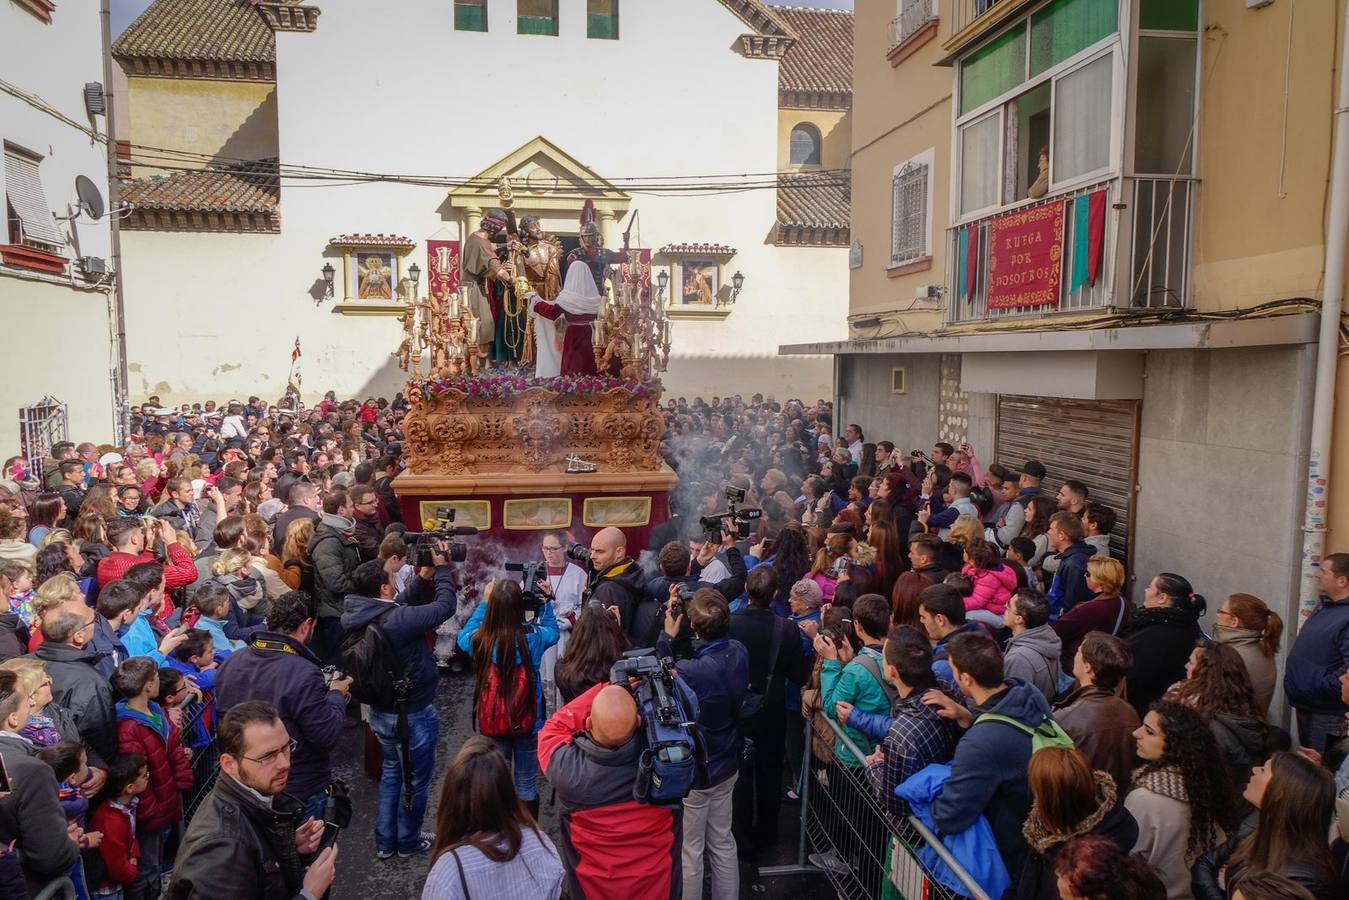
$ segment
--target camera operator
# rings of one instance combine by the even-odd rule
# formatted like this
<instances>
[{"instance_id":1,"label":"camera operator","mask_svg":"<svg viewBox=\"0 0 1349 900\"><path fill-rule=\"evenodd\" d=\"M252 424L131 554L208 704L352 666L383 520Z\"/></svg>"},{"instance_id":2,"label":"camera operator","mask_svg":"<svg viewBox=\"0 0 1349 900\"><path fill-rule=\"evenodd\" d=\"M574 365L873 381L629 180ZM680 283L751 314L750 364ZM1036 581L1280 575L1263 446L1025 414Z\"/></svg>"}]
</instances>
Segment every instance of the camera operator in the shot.
<instances>
[{"instance_id":1,"label":"camera operator","mask_svg":"<svg viewBox=\"0 0 1349 900\"><path fill-rule=\"evenodd\" d=\"M577 897L679 897L681 890L681 869L675 858L681 840L679 807L640 803L634 800L634 788L646 743L639 729L638 709L632 692L624 686L600 683L559 710L545 723L538 736L538 760L562 807L561 832L566 870L565 895Z\"/></svg>"},{"instance_id":2,"label":"camera operator","mask_svg":"<svg viewBox=\"0 0 1349 900\"><path fill-rule=\"evenodd\" d=\"M731 620L728 602L719 592L705 588L696 591L684 610L695 640L692 654L675 654L675 643L685 619L673 603L667 607L664 629L656 644L657 657L675 657L675 671L689 686L698 699L697 723L707 754L706 771L684 801L682 866L686 897L700 897L703 881L704 851L711 866L712 897L736 896L739 880L736 845L732 828L733 794L741 758L738 718L749 683L749 657L743 644L729 637Z\"/></svg>"},{"instance_id":3,"label":"camera operator","mask_svg":"<svg viewBox=\"0 0 1349 900\"><path fill-rule=\"evenodd\" d=\"M617 609L621 625L631 638L635 639L633 628L636 609L646 595L646 583L640 568L627 554L626 537L619 528L609 527L598 531L592 539L589 557L590 575L584 598Z\"/></svg>"},{"instance_id":4,"label":"camera operator","mask_svg":"<svg viewBox=\"0 0 1349 900\"><path fill-rule=\"evenodd\" d=\"M384 634L393 659L386 661L393 677L404 681L403 700L390 705L362 692L363 681L355 684L356 697L370 703L369 723L383 750L383 770L379 786L375 833L377 857L385 860L396 853L406 856L425 851L430 845L421 831L434 764L440 721L432 702L438 679L435 658L425 636L455 614L456 596L446 545L442 540L433 551L434 568L421 568L401 595L395 591L392 567L385 560L364 561L352 574L355 593L345 598L341 624L349 638L375 624ZM434 599L427 596L434 578Z\"/></svg>"},{"instance_id":5,"label":"camera operator","mask_svg":"<svg viewBox=\"0 0 1349 900\"><path fill-rule=\"evenodd\" d=\"M736 544L736 534L733 524L727 522L721 531L719 544L710 540L704 541L695 557L689 546L679 542L671 542L662 547L657 559L662 573L647 583L648 598L635 610L632 630L634 645L640 647L652 646L658 637L664 607L672 585L684 586L686 594L704 588L716 590L725 598L737 598L744 590L748 571L742 555ZM719 548L724 550L730 576L715 583L703 581L700 576L701 569L715 558Z\"/></svg>"},{"instance_id":6,"label":"camera operator","mask_svg":"<svg viewBox=\"0 0 1349 900\"><path fill-rule=\"evenodd\" d=\"M218 668L215 684L216 709L221 713L249 700L265 700L274 706L296 744L291 760L288 791L303 803L307 816L320 817L327 788L332 779L330 755L342 733L352 678L338 674L326 678L320 663L307 646L315 631L317 612L315 600L303 591L291 591L276 598L266 620L266 630L255 633L247 646L231 654Z\"/></svg>"},{"instance_id":7,"label":"camera operator","mask_svg":"<svg viewBox=\"0 0 1349 900\"><path fill-rule=\"evenodd\" d=\"M322 819L308 816L298 801L284 791L288 784L296 744L273 706L257 700L238 704L222 717L218 730L220 776L195 813L181 843L167 896L179 900L216 900L223 897L258 900L316 900L327 892L334 878L337 846L318 851L324 830ZM301 858L313 857L306 869Z\"/></svg>"}]
</instances>

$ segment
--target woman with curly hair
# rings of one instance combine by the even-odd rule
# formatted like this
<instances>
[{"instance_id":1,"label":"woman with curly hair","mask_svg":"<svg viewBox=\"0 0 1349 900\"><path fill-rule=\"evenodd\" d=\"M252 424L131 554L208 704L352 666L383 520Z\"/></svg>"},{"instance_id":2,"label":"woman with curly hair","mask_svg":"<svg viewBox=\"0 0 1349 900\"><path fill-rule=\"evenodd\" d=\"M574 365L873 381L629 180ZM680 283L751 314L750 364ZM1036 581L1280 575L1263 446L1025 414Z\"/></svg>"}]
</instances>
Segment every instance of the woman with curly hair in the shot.
<instances>
[{"instance_id":1,"label":"woman with curly hair","mask_svg":"<svg viewBox=\"0 0 1349 900\"><path fill-rule=\"evenodd\" d=\"M1046 747L1032 754L1028 768L1028 781L1032 797L1032 807L1022 830L1030 850L1018 881L1017 900L1058 900L1055 863L1066 842L1079 835L1092 834L1107 838L1122 852L1130 851L1138 838L1138 826L1132 815L1117 802L1117 788L1113 777L1106 772L1093 770L1090 760L1080 750L1061 747Z\"/></svg>"},{"instance_id":2,"label":"woman with curly hair","mask_svg":"<svg viewBox=\"0 0 1349 900\"><path fill-rule=\"evenodd\" d=\"M1267 757L1272 748L1270 730L1259 707L1245 666L1239 654L1228 645L1205 640L1196 645L1186 666L1186 679L1174 685L1165 698L1193 708L1208 723L1226 763L1230 786L1234 795L1239 795L1244 789L1254 767Z\"/></svg>"},{"instance_id":3,"label":"woman with curly hair","mask_svg":"<svg viewBox=\"0 0 1349 900\"><path fill-rule=\"evenodd\" d=\"M110 485L104 484L96 484L90 487L79 507L79 513L84 514L89 512L96 513L106 520L116 518L118 509L117 499L114 488Z\"/></svg>"},{"instance_id":4,"label":"woman with curly hair","mask_svg":"<svg viewBox=\"0 0 1349 900\"><path fill-rule=\"evenodd\" d=\"M1158 876L1143 858L1136 854L1127 854L1108 838L1087 833L1069 840L1060 852L1055 863L1055 872L1060 900L1157 900L1166 895L1166 890Z\"/></svg>"},{"instance_id":5,"label":"woman with curly hair","mask_svg":"<svg viewBox=\"0 0 1349 900\"><path fill-rule=\"evenodd\" d=\"M1132 786L1123 803L1139 824L1139 836L1133 850L1142 854L1163 879L1169 900L1191 899L1190 869L1198 858L1218 844L1231 820L1232 801L1220 754L1214 736L1197 712L1184 704L1163 700L1154 705L1134 734L1141 765L1133 774Z\"/></svg>"},{"instance_id":6,"label":"woman with curly hair","mask_svg":"<svg viewBox=\"0 0 1349 900\"><path fill-rule=\"evenodd\" d=\"M1231 900L1243 876L1259 872L1277 873L1303 886L1318 900L1346 897L1347 887L1339 877L1327 838L1327 825L1335 811L1335 783L1330 771L1293 752L1278 752L1253 769L1243 797L1255 810L1222 844L1202 856L1194 865L1192 886L1196 900Z\"/></svg>"},{"instance_id":7,"label":"woman with curly hair","mask_svg":"<svg viewBox=\"0 0 1349 900\"><path fill-rule=\"evenodd\" d=\"M764 563L770 563L780 589L770 605L775 614L786 618L791 614L788 598L791 587L811 570L812 555L810 551L808 534L802 527L789 523L779 532L773 557Z\"/></svg>"}]
</instances>

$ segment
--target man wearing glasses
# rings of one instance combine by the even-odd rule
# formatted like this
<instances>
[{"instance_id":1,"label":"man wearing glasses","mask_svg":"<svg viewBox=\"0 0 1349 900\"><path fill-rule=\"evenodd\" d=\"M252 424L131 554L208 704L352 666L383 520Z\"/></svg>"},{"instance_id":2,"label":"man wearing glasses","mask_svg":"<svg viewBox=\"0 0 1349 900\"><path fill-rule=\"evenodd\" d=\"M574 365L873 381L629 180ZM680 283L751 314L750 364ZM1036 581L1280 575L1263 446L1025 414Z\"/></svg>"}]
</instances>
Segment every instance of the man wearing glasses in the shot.
<instances>
[{"instance_id":1,"label":"man wearing glasses","mask_svg":"<svg viewBox=\"0 0 1349 900\"><path fill-rule=\"evenodd\" d=\"M350 492L355 523L354 535L360 548L362 562L377 558L380 543L383 537L383 530L379 521L379 498L374 488L368 485L359 484L353 486Z\"/></svg>"},{"instance_id":2,"label":"man wearing glasses","mask_svg":"<svg viewBox=\"0 0 1349 900\"><path fill-rule=\"evenodd\" d=\"M97 769L106 769L105 761L117 752L115 701L109 681L96 669L102 654L94 648L95 613L85 602L74 576L69 573L59 573L41 585L36 598L42 607L49 609L40 622L45 641L34 655L46 665L47 672L53 683L53 700L70 713L82 739L89 747L89 765Z\"/></svg>"},{"instance_id":3,"label":"man wearing glasses","mask_svg":"<svg viewBox=\"0 0 1349 900\"><path fill-rule=\"evenodd\" d=\"M221 774L193 817L183 839L167 895L172 897L255 898L302 898L316 900L329 889L335 876L336 845L318 851L325 829L322 820L305 816L301 803L285 793L296 745L274 707L265 701L248 701L234 706L222 718L217 733Z\"/></svg>"}]
</instances>

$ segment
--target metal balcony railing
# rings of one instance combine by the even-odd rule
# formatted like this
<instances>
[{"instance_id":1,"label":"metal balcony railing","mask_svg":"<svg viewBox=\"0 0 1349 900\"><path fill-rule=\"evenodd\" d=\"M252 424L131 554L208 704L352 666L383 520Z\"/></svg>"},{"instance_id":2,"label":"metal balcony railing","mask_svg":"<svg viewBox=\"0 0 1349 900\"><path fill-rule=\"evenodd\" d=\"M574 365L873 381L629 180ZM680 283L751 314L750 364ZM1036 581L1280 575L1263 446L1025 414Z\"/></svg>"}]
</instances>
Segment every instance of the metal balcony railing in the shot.
<instances>
[{"instance_id":1,"label":"metal balcony railing","mask_svg":"<svg viewBox=\"0 0 1349 900\"><path fill-rule=\"evenodd\" d=\"M952 11L949 34L954 35L959 33L981 16L998 5L1014 2L1014 0L949 0Z\"/></svg>"},{"instance_id":2,"label":"metal balcony railing","mask_svg":"<svg viewBox=\"0 0 1349 900\"><path fill-rule=\"evenodd\" d=\"M925 25L937 18L937 0L903 0L899 15L892 19L889 25L889 48L893 49L901 44Z\"/></svg>"},{"instance_id":3,"label":"metal balcony railing","mask_svg":"<svg viewBox=\"0 0 1349 900\"><path fill-rule=\"evenodd\" d=\"M1130 211L1132 218L1128 305L1136 309L1180 309L1189 307L1190 268L1192 263L1191 228L1194 211L1194 179L1187 177L1150 176L1126 179L1126 184L1132 182L1132 200Z\"/></svg>"}]
</instances>

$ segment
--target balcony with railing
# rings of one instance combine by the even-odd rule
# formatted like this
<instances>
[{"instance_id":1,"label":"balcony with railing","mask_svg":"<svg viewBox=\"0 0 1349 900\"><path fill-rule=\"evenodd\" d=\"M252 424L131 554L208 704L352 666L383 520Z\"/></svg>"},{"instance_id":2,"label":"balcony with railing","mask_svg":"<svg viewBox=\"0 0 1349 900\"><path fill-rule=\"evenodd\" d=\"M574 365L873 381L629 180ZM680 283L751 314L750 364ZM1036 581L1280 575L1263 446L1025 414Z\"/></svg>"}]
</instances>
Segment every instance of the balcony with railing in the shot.
<instances>
[{"instance_id":1,"label":"balcony with railing","mask_svg":"<svg viewBox=\"0 0 1349 900\"><path fill-rule=\"evenodd\" d=\"M942 0L942 5L950 10L943 38L949 40L960 38L962 43L968 38L982 32L985 27L1002 20L1004 15L1025 4L1025 0Z\"/></svg>"},{"instance_id":2,"label":"balcony with railing","mask_svg":"<svg viewBox=\"0 0 1349 900\"><path fill-rule=\"evenodd\" d=\"M946 324L1013 320L1103 310L1118 312L1181 309L1189 307L1191 251L1190 238L1194 204L1194 179L1151 176L1111 179L1033 203L1022 204L948 230ZM1057 296L1040 305L1009 308L989 308L989 296L992 224L1001 216L1057 204L1064 219ZM1076 255L1085 252L1084 242L1074 240L1084 208L1074 199L1103 190L1106 194L1099 273L1094 283L1087 279L1074 289L1072 275L1078 264ZM973 291L966 290L968 278L961 260L961 232L967 229L964 260L974 266Z\"/></svg>"},{"instance_id":3,"label":"balcony with railing","mask_svg":"<svg viewBox=\"0 0 1349 900\"><path fill-rule=\"evenodd\" d=\"M888 53L892 54L930 25L935 26L938 17L937 0L903 0L899 9L899 14L889 24L889 46Z\"/></svg>"}]
</instances>

